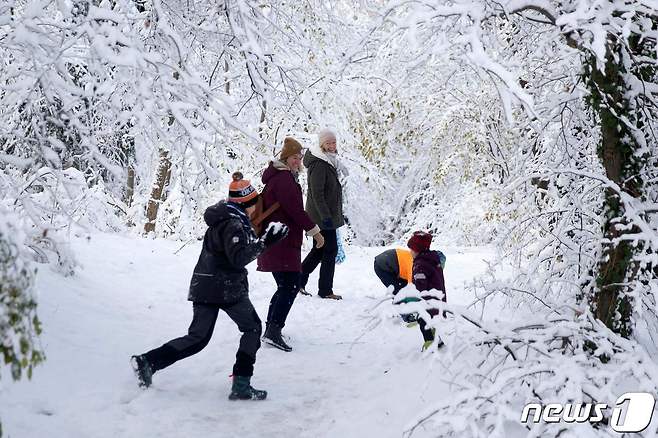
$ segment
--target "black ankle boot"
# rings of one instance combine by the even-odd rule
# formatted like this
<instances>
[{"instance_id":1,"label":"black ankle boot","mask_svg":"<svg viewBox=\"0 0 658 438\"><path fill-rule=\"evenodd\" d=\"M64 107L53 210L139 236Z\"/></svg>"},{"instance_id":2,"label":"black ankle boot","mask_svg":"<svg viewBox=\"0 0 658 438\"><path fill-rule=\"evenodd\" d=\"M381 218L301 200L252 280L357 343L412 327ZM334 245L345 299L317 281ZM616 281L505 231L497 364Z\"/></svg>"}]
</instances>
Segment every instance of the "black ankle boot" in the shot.
<instances>
[{"instance_id":1,"label":"black ankle boot","mask_svg":"<svg viewBox=\"0 0 658 438\"><path fill-rule=\"evenodd\" d=\"M233 376L232 390L229 396L229 400L264 400L267 396L267 391L254 389L250 384L251 376Z\"/></svg>"},{"instance_id":2,"label":"black ankle boot","mask_svg":"<svg viewBox=\"0 0 658 438\"><path fill-rule=\"evenodd\" d=\"M287 352L293 351L291 347L286 343L281 334L281 328L278 324L272 323L267 323L265 332L262 338L262 340L266 343Z\"/></svg>"},{"instance_id":3,"label":"black ankle boot","mask_svg":"<svg viewBox=\"0 0 658 438\"><path fill-rule=\"evenodd\" d=\"M152 380L153 370L151 365L146 358L142 355L135 355L131 357L131 364L139 383L138 383L140 387L147 388L152 384Z\"/></svg>"}]
</instances>

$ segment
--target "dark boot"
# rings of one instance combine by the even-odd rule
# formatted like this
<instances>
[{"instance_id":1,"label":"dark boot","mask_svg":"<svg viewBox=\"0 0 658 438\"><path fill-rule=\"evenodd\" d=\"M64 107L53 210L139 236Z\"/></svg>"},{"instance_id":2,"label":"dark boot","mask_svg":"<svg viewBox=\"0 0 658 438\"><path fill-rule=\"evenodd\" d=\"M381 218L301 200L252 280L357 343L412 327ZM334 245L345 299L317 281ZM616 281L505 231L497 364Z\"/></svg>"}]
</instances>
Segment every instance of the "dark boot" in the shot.
<instances>
[{"instance_id":1,"label":"dark boot","mask_svg":"<svg viewBox=\"0 0 658 438\"><path fill-rule=\"evenodd\" d=\"M417 326L417 323L418 315L415 311L414 313L402 314L400 315L403 321L408 324L412 323L416 323Z\"/></svg>"},{"instance_id":2,"label":"dark boot","mask_svg":"<svg viewBox=\"0 0 658 438\"><path fill-rule=\"evenodd\" d=\"M152 378L153 372L151 364L147 360L143 355L133 355L131 358L131 364L139 383L138 383L140 387L147 388L152 384Z\"/></svg>"},{"instance_id":3,"label":"dark boot","mask_svg":"<svg viewBox=\"0 0 658 438\"><path fill-rule=\"evenodd\" d=\"M262 340L266 343L289 353L293 349L286 343L281 334L281 328L278 324L272 323L267 323L265 332L262 338Z\"/></svg>"},{"instance_id":4,"label":"dark boot","mask_svg":"<svg viewBox=\"0 0 658 438\"><path fill-rule=\"evenodd\" d=\"M254 389L250 384L251 376L233 376L232 390L229 396L229 400L264 400L267 396L267 391Z\"/></svg>"},{"instance_id":5,"label":"dark boot","mask_svg":"<svg viewBox=\"0 0 658 438\"><path fill-rule=\"evenodd\" d=\"M319 295L320 298L327 299L341 300L343 299L341 295L336 295L338 294L330 293L332 294L324 295Z\"/></svg>"}]
</instances>

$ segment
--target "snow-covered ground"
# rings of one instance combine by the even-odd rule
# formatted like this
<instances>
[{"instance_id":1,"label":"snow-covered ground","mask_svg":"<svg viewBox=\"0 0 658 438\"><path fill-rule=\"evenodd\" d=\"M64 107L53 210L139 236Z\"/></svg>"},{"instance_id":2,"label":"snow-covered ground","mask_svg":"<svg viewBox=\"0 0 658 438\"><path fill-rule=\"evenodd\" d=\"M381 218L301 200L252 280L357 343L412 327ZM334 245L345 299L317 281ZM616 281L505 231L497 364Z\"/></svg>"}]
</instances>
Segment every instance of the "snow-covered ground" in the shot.
<instances>
[{"instance_id":1,"label":"snow-covered ground","mask_svg":"<svg viewBox=\"0 0 658 438\"><path fill-rule=\"evenodd\" d=\"M398 437L428 405L447 396L449 389L441 379L442 361L448 358L440 353L420 353L421 339L419 330L406 328L397 317L386 317L372 329L373 322L393 309L389 301L379 304L387 293L372 270L372 260L383 248L347 247L347 261L336 269L335 291L345 297L341 302L299 295L284 330L294 350L288 354L265 345L259 350L253 385L269 391L265 402L232 402L227 399L232 366L240 333L232 322L221 312L212 339L207 349L156 374L151 389L140 389L129 365L129 358L185 333L191 318L191 305L186 299L190 275L201 247L198 241L181 248L181 242L143 239L116 235L94 234L91 239L75 238L72 245L82 266L74 277L65 278L43 265L38 275L39 315L45 328L41 340L48 360L36 369L33 380L10 383L6 379L0 403L0 416L6 436L11 438L144 437ZM488 249L438 247L447 254L446 281L449 302L464 304L474 299L463 285L485 269L484 259L492 257ZM272 275L256 272L254 262L250 265L251 298L263 320L274 286ZM419 430L413 436L436 436L439 431ZM308 289L314 293L318 274L312 275Z\"/></svg>"}]
</instances>

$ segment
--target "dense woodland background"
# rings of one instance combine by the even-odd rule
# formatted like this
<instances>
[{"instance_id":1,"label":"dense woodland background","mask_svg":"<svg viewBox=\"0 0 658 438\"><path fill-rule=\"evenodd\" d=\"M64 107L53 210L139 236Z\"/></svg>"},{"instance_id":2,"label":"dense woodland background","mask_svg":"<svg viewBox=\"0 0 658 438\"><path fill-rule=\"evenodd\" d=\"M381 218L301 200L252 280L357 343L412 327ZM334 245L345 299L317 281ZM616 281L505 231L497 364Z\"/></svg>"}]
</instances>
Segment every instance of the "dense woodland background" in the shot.
<instances>
[{"instance_id":1,"label":"dense woodland background","mask_svg":"<svg viewBox=\"0 0 658 438\"><path fill-rule=\"evenodd\" d=\"M36 341L40 330L33 290L36 269L58 269L62 275L75 275L76 257L67 244L71 236L102 231L190 240L203 234L202 210L224 197L231 173L238 169L255 182L288 134L310 146L318 130L327 127L337 132L339 152L350 173L344 182L348 242L357 246L391 245L418 229L433 231L439 244L495 246L500 252L487 275L474 284L484 310L489 297L503 295L524 320L498 321L468 308L447 307L453 317L435 323L463 338L464 347L483 359L460 372L463 386L428 419L460 436L490 436L503 430L501 418L518 421L506 407L533 400L548 402L609 399L622 382L656 394L658 370L654 361L658 286L658 172L656 127L658 4L651 0L594 2L570 0L450 1L315 1L8 0L0 3L0 349L13 379L30 374L43 357ZM543 424L542 436L571 436L562 424ZM590 424L578 436L614 433Z\"/></svg>"}]
</instances>

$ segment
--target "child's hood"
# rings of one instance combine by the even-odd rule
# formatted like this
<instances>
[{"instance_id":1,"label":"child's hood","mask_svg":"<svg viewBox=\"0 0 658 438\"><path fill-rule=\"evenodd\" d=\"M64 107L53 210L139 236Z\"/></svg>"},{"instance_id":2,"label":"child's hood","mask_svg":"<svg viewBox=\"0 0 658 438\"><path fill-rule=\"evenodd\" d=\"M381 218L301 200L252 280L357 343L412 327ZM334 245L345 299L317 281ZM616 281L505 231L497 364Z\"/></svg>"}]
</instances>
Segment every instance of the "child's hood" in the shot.
<instances>
[{"instance_id":1,"label":"child's hood","mask_svg":"<svg viewBox=\"0 0 658 438\"><path fill-rule=\"evenodd\" d=\"M207 208L204 213L204 220L209 227L216 226L220 223L233 217L237 217L242 221L248 221L245 211L233 203L224 201L221 201Z\"/></svg>"}]
</instances>

